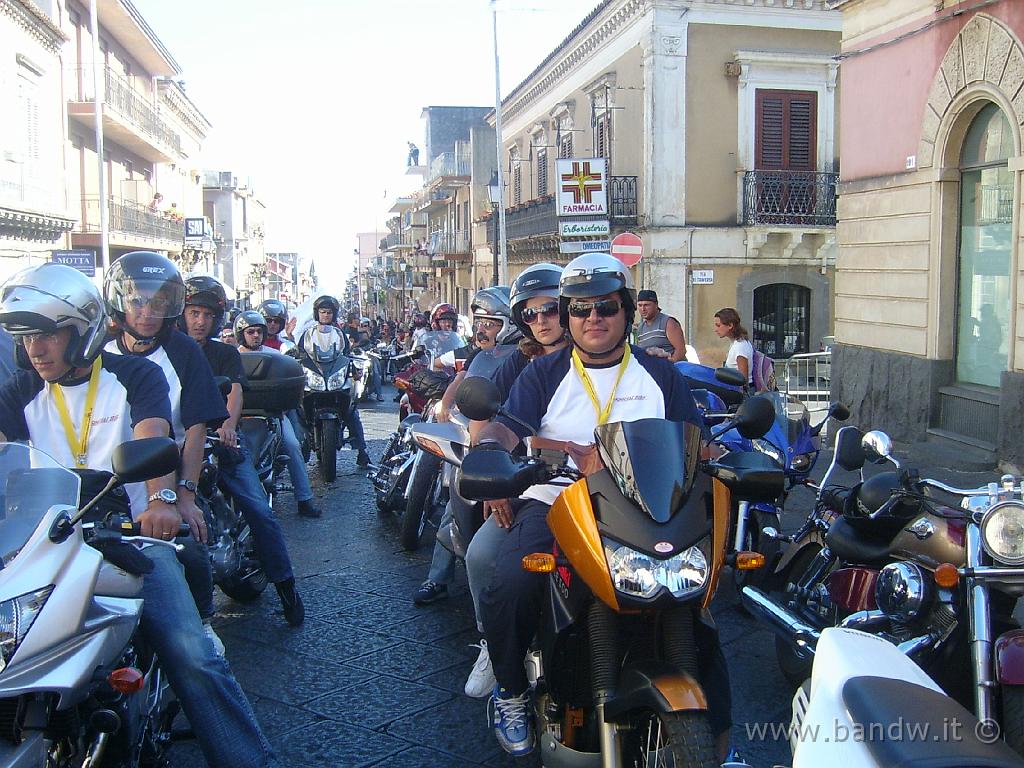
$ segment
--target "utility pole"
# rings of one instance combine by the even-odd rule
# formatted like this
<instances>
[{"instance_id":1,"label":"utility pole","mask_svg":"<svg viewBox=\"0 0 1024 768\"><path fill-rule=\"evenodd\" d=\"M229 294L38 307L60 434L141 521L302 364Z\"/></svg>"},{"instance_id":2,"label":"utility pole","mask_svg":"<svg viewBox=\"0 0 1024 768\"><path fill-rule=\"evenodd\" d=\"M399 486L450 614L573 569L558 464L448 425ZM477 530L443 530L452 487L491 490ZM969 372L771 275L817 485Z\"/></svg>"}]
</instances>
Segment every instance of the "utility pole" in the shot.
<instances>
[{"instance_id":1,"label":"utility pole","mask_svg":"<svg viewBox=\"0 0 1024 768\"><path fill-rule=\"evenodd\" d=\"M495 114L497 177L499 192L498 211L498 255L499 267L497 276L499 280L498 284L506 284L508 272L505 207L504 202L504 182L502 160L504 153L502 135L502 109L500 89L500 74L497 27L497 11L496 0L490 0L492 15L495 79Z\"/></svg>"}]
</instances>

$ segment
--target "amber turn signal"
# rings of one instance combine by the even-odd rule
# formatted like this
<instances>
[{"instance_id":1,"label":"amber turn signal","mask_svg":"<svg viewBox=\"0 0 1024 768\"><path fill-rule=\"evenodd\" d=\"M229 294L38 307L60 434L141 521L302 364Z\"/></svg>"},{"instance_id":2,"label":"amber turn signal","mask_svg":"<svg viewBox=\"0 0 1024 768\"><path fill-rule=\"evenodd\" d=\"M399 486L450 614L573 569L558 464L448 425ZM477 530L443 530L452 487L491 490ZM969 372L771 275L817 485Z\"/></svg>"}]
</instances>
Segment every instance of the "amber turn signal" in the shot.
<instances>
[{"instance_id":1,"label":"amber turn signal","mask_svg":"<svg viewBox=\"0 0 1024 768\"><path fill-rule=\"evenodd\" d=\"M763 567L766 561L764 555L758 552L746 551L741 551L736 553L735 566L736 570L755 570Z\"/></svg>"},{"instance_id":2,"label":"amber turn signal","mask_svg":"<svg viewBox=\"0 0 1024 768\"><path fill-rule=\"evenodd\" d=\"M959 575L957 567L950 563L942 563L935 569L934 576L934 580L938 586L948 589L956 586L959 580Z\"/></svg>"},{"instance_id":3,"label":"amber turn signal","mask_svg":"<svg viewBox=\"0 0 1024 768\"><path fill-rule=\"evenodd\" d=\"M415 437L417 443L425 450L439 457L444 458L444 453L437 443L427 438L417 434Z\"/></svg>"},{"instance_id":4,"label":"amber turn signal","mask_svg":"<svg viewBox=\"0 0 1024 768\"><path fill-rule=\"evenodd\" d=\"M549 553L533 553L522 557L522 567L525 571L537 573L551 573L555 571L556 567L556 559L554 555Z\"/></svg>"},{"instance_id":5,"label":"amber turn signal","mask_svg":"<svg viewBox=\"0 0 1024 768\"><path fill-rule=\"evenodd\" d=\"M108 684L114 689L120 693L125 694L132 694L142 689L144 682L144 676L139 670L131 667L125 667L117 669L110 673L107 679Z\"/></svg>"}]
</instances>

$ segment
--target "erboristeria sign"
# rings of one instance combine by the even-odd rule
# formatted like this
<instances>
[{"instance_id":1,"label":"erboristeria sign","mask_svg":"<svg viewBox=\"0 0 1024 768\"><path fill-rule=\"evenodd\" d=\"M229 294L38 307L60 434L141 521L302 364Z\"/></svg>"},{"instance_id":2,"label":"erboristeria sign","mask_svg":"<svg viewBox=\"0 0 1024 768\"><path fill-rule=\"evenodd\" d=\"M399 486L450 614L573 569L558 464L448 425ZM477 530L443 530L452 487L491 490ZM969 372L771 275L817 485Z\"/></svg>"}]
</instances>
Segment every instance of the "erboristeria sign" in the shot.
<instances>
[{"instance_id":1,"label":"erboristeria sign","mask_svg":"<svg viewBox=\"0 0 1024 768\"><path fill-rule=\"evenodd\" d=\"M609 235L610 231L610 225L608 220L601 220L597 221L563 221L559 223L560 235L562 237L599 236Z\"/></svg>"},{"instance_id":2,"label":"erboristeria sign","mask_svg":"<svg viewBox=\"0 0 1024 768\"><path fill-rule=\"evenodd\" d=\"M599 215L608 213L607 198L607 160L603 158L568 158L556 160L556 170L558 182L557 209L557 216Z\"/></svg>"}]
</instances>

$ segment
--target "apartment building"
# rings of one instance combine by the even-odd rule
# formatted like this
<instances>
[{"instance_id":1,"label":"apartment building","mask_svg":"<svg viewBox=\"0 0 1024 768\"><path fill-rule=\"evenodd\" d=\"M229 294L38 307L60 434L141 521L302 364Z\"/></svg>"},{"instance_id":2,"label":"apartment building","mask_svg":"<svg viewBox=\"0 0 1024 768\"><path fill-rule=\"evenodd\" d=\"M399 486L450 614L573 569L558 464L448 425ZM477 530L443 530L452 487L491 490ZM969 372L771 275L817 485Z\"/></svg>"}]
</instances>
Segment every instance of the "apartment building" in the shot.
<instances>
[{"instance_id":1,"label":"apartment building","mask_svg":"<svg viewBox=\"0 0 1024 768\"><path fill-rule=\"evenodd\" d=\"M151 249L180 260L184 244L184 218L202 216L203 192L201 172L197 165L200 146L211 126L188 96L180 79L181 67L129 0L97 3L98 31L90 29L88 4L70 0L65 4L55 3L68 42L64 48L63 81L67 121L67 145L64 156L69 203L77 223L70 236L71 248L98 251L101 243L100 167L105 178L110 260L130 250ZM99 163L95 127L97 110L101 115L103 160ZM99 57L99 80L94 67L94 38Z\"/></svg>"},{"instance_id":2,"label":"apartment building","mask_svg":"<svg viewBox=\"0 0 1024 768\"><path fill-rule=\"evenodd\" d=\"M843 0L836 5L843 13L842 180L839 201L839 258L836 287L835 393L851 406L859 423L879 426L906 440L934 439L977 448L1015 467L1024 466L1024 449L1019 438L1024 428L1024 330L1021 324L1021 175L1024 170L1024 6L1011 0L977 3L931 0Z\"/></svg>"},{"instance_id":3,"label":"apartment building","mask_svg":"<svg viewBox=\"0 0 1024 768\"><path fill-rule=\"evenodd\" d=\"M832 285L835 260L835 194L838 168L836 108L841 17L825 1L721 0L605 0L503 100L503 158L510 277L536 261L564 262L608 236L593 237L562 236L562 222L607 221L610 235L632 230L643 240L644 258L634 271L638 286L658 290L663 309L679 318L704 361L722 361L727 349L712 333L714 311L725 306L737 307L759 349L776 358L818 349L820 338L831 333ZM559 217L556 211L556 159L594 159L606 169L607 215Z\"/></svg>"},{"instance_id":4,"label":"apartment building","mask_svg":"<svg viewBox=\"0 0 1024 768\"><path fill-rule=\"evenodd\" d=\"M4 116L4 129L0 134L0 281L21 268L49 259L51 249L63 249L69 246L67 234L74 225L74 217L70 215L63 173L62 153L51 148L63 146L65 135L63 120L64 109L61 86L62 50L68 38L59 25L59 18L46 12L30 0L1 0L0 9L0 50L7 52L0 62L0 111Z\"/></svg>"},{"instance_id":5,"label":"apartment building","mask_svg":"<svg viewBox=\"0 0 1024 768\"><path fill-rule=\"evenodd\" d=\"M203 197L201 214L211 223L216 251L214 260L207 270L235 292L240 302L250 301L254 306L270 295L271 275L268 271L267 257L264 244L266 207L256 194L251 179L239 176L231 171L204 171L201 176Z\"/></svg>"}]
</instances>

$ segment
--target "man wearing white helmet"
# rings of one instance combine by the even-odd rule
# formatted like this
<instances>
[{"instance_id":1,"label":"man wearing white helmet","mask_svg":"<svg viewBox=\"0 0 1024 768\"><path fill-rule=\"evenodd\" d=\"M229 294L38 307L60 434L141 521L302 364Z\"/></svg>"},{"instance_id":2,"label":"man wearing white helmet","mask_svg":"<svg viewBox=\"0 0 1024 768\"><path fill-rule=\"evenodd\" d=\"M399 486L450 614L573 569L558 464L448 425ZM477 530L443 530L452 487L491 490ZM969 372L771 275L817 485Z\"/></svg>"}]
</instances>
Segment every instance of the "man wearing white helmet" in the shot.
<instances>
[{"instance_id":1,"label":"man wearing white helmet","mask_svg":"<svg viewBox=\"0 0 1024 768\"><path fill-rule=\"evenodd\" d=\"M0 440L27 440L69 468L111 471L112 451L125 440L169 435L173 420L168 381L158 364L142 357L102 351L108 317L99 291L84 274L63 265L48 263L19 272L0 288L0 325L17 338L18 372L0 388ZM224 659L219 656L206 633L174 550L165 546L145 549L154 569L143 577L141 631L159 656L210 766L272 766L277 764L247 700ZM172 475L126 486L132 514L145 536L169 540L176 536L182 521Z\"/></svg>"},{"instance_id":2,"label":"man wearing white helmet","mask_svg":"<svg viewBox=\"0 0 1024 768\"><path fill-rule=\"evenodd\" d=\"M540 437L569 443L569 456L585 475L601 470L601 463L592 440L598 424L656 418L700 424L691 393L682 378L667 360L640 353L627 342L636 309L636 295L628 268L609 254L594 253L577 257L566 266L559 284L559 316L571 339L571 346L544 356L527 365L512 385L504 408L513 418L499 416L479 433L480 448L512 450L533 431ZM549 508L568 481L533 486L512 503L513 528L519 533L503 538L496 558L494 574L480 597L481 616L496 682L492 695L492 724L500 746L516 756L533 750L534 736L530 713L530 690L522 662L537 627L546 576L522 570L521 557L532 552L551 551L553 537L545 519ZM708 627L701 645L713 732L727 735L730 724L728 678L713 627Z\"/></svg>"}]
</instances>

